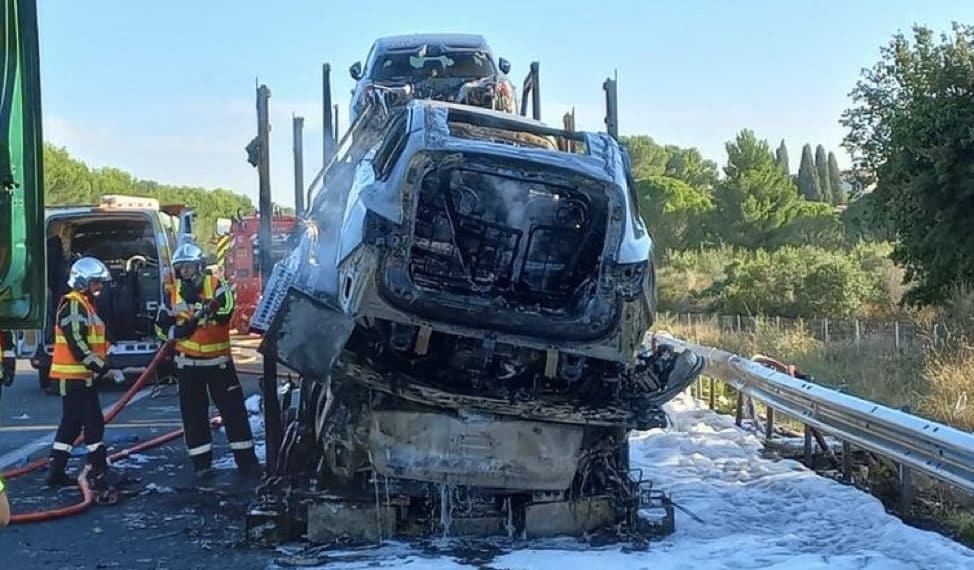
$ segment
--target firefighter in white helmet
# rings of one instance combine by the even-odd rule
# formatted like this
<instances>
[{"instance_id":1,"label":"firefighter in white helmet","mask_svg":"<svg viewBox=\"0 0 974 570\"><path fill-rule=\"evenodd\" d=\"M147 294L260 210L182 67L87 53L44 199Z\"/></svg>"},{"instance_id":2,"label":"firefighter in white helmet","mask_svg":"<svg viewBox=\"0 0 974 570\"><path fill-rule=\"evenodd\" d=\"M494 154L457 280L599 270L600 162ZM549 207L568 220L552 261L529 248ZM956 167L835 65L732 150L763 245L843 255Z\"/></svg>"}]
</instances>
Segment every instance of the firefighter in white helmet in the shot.
<instances>
[{"instance_id":1,"label":"firefighter in white helmet","mask_svg":"<svg viewBox=\"0 0 974 570\"><path fill-rule=\"evenodd\" d=\"M111 273L102 262L92 257L82 257L72 265L67 282L70 289L61 299L56 311L54 348L50 376L55 381L62 400L62 416L52 447L47 483L51 487L73 485L74 481L67 476L65 470L74 441L83 432L92 471L88 481L95 491L106 491L108 487L106 449L103 439L104 423L95 380L111 372L107 361L108 347L105 324L96 312L95 299L100 293L104 282L112 281Z\"/></svg>"},{"instance_id":2,"label":"firefighter in white helmet","mask_svg":"<svg viewBox=\"0 0 974 570\"><path fill-rule=\"evenodd\" d=\"M202 477L210 474L213 456L211 434L208 416L210 397L220 413L238 469L252 475L259 472L260 466L255 453L252 433L248 420L242 388L235 370L230 347L230 322L235 304L233 292L227 282L206 271L203 251L197 245L187 242L175 249L172 260L175 277L164 305L160 308L156 322L156 333L163 339L175 339L174 356L184 437L197 476Z\"/></svg>"}]
</instances>

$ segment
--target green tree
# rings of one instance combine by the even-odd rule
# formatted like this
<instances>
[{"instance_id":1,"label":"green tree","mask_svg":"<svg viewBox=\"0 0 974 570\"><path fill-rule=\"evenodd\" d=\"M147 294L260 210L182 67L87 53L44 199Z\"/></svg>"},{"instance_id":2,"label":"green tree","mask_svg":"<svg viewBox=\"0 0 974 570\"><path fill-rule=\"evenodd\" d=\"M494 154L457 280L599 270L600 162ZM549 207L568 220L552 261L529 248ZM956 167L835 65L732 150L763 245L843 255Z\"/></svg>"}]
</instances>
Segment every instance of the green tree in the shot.
<instances>
[{"instance_id":1,"label":"green tree","mask_svg":"<svg viewBox=\"0 0 974 570\"><path fill-rule=\"evenodd\" d=\"M817 145L815 155L815 165L821 196L821 201L827 203L834 203L833 194L833 190L831 186L831 181L829 174L826 151L822 145Z\"/></svg>"},{"instance_id":2,"label":"green tree","mask_svg":"<svg viewBox=\"0 0 974 570\"><path fill-rule=\"evenodd\" d=\"M915 25L911 39L898 32L882 50L880 60L871 68L865 70L851 94L853 105L843 113L841 123L849 130L843 144L850 151L856 168L876 181L873 203L877 215L889 221L897 237L892 258L906 268L906 279L914 284L905 300L919 305L943 302L953 287L974 284L974 233L969 230L974 211L974 138L970 135L974 119L974 26L954 24L952 37L944 33L937 42L931 29Z\"/></svg>"},{"instance_id":3,"label":"green tree","mask_svg":"<svg viewBox=\"0 0 974 570\"><path fill-rule=\"evenodd\" d=\"M778 166L767 142L758 140L751 130L742 130L734 141L727 143L728 162L725 168L725 179L718 184L715 194L715 209L712 223L722 241L729 244L747 247L762 247L768 243L773 233L791 221L796 216L799 198L793 182Z\"/></svg>"},{"instance_id":4,"label":"green tree","mask_svg":"<svg viewBox=\"0 0 974 570\"><path fill-rule=\"evenodd\" d=\"M790 175L789 157L786 145L783 138L776 152L776 161L778 165L785 173Z\"/></svg>"},{"instance_id":5,"label":"green tree","mask_svg":"<svg viewBox=\"0 0 974 570\"><path fill-rule=\"evenodd\" d=\"M673 145L660 146L650 136L638 135L621 138L622 143L628 150L632 165L633 178L637 180L657 176L665 176L679 180L695 188L709 192L716 185L718 178L718 168L715 162L703 158L697 148L684 148Z\"/></svg>"},{"instance_id":6,"label":"green tree","mask_svg":"<svg viewBox=\"0 0 974 570\"><path fill-rule=\"evenodd\" d=\"M647 223L657 249L665 259L671 252L693 247L701 242L704 236L705 218L713 209L713 203L709 195L680 180L663 176L653 176L637 181L637 194L639 198L640 211Z\"/></svg>"},{"instance_id":7,"label":"green tree","mask_svg":"<svg viewBox=\"0 0 974 570\"><path fill-rule=\"evenodd\" d=\"M663 146L657 144L651 137L643 135L635 135L637 136L621 137L621 142L628 150L631 162L633 178L637 180L654 176L661 176L665 174L667 162L669 157L667 152Z\"/></svg>"},{"instance_id":8,"label":"green tree","mask_svg":"<svg viewBox=\"0 0 974 570\"><path fill-rule=\"evenodd\" d=\"M777 248L790 245L797 246L808 244L813 244L824 249L833 250L840 249L846 242L845 228L840 218L836 213L831 205L824 203L799 200L794 217L777 232L773 235L768 245L773 248Z\"/></svg>"},{"instance_id":9,"label":"green tree","mask_svg":"<svg viewBox=\"0 0 974 570\"><path fill-rule=\"evenodd\" d=\"M833 152L828 152L828 169L831 191L832 189L833 204L838 205L848 203L848 197L835 156Z\"/></svg>"},{"instance_id":10,"label":"green tree","mask_svg":"<svg viewBox=\"0 0 974 570\"><path fill-rule=\"evenodd\" d=\"M239 210L248 213L255 209L250 198L225 189L206 189L198 187L173 186L135 178L131 174L114 167L107 167L91 170L82 162L70 156L67 150L47 144L44 148L44 166L45 200L48 205L91 205L97 203L101 196L111 194L132 195L157 199L162 204L182 203L191 206L197 213L197 236L202 246L209 248L209 240L215 231L217 217L232 217Z\"/></svg>"},{"instance_id":11,"label":"green tree","mask_svg":"<svg viewBox=\"0 0 974 570\"><path fill-rule=\"evenodd\" d=\"M801 194L806 200L815 201L822 201L822 193L810 145L806 144L803 148L801 161L798 173L797 183Z\"/></svg>"}]
</instances>

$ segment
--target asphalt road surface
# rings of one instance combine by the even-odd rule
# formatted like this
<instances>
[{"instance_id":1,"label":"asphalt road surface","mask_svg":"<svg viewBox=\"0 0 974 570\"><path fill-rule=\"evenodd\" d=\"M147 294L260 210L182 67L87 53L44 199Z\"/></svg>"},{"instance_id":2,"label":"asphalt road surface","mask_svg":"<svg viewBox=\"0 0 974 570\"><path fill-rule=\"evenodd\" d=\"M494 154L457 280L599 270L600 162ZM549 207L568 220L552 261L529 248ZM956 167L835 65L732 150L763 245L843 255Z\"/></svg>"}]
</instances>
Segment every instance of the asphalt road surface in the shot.
<instances>
[{"instance_id":1,"label":"asphalt road surface","mask_svg":"<svg viewBox=\"0 0 974 570\"><path fill-rule=\"evenodd\" d=\"M201 486L195 481L182 437L114 465L112 471L124 495L118 505L106 506L94 505L80 515L51 521L13 525L0 530L0 567L77 569L98 568L262 568L270 561L269 552L244 545L244 516L257 482L238 475L234 469L217 469L214 478ZM26 360L20 360L14 385L0 391L0 472L47 455L61 414L60 397L45 395L38 386L37 375ZM105 440L110 453L181 428L175 385L160 385L144 388L106 429ZM54 491L43 488L43 470L8 481L8 493L14 514L62 507L79 502L81 493L75 487ZM232 465L223 430L214 432L215 463ZM106 410L126 391L123 387L109 387L100 391L102 408ZM83 465L85 449L76 448L69 466L69 475L75 476ZM246 396L258 392L257 378L252 374L240 373ZM248 363L240 368L259 370L259 364Z\"/></svg>"}]
</instances>

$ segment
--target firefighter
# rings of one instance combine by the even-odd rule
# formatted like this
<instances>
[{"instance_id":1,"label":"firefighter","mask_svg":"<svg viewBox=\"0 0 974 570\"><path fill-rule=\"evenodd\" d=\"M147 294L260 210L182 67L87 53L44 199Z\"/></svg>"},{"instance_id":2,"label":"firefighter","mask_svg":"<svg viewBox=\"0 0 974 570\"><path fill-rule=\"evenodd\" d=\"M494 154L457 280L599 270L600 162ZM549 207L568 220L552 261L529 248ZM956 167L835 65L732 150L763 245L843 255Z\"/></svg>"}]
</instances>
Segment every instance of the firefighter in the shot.
<instances>
[{"instance_id":1,"label":"firefighter","mask_svg":"<svg viewBox=\"0 0 974 570\"><path fill-rule=\"evenodd\" d=\"M160 308L156 322L156 330L161 339L174 340L174 361L179 392L179 399L185 442L197 477L203 478L210 474L213 455L208 414L210 397L220 413L237 467L243 474L256 475L261 467L256 455L242 388L235 370L230 347L230 322L236 302L228 283L205 270L203 251L194 243L184 243L177 248L172 259L175 275L165 305Z\"/></svg>"},{"instance_id":2,"label":"firefighter","mask_svg":"<svg viewBox=\"0 0 974 570\"><path fill-rule=\"evenodd\" d=\"M13 347L13 338L11 332L0 330L0 371L0 390L4 387L8 387L13 383L15 372L15 355ZM0 474L0 528L9 524L10 516L10 509L6 491L6 486L2 474Z\"/></svg>"},{"instance_id":3,"label":"firefighter","mask_svg":"<svg viewBox=\"0 0 974 570\"><path fill-rule=\"evenodd\" d=\"M106 447L103 441L104 423L96 384L96 380L109 374L110 370L107 360L108 347L105 324L98 315L95 306L95 298L100 294L103 283L112 279L107 267L95 257L82 257L71 266L67 282L70 290L61 298L56 311L54 349L49 377L55 381L62 400L62 417L53 442L50 465L46 482L49 487L60 487L74 484L65 471L74 442L83 430L91 472L88 483L95 492L108 491Z\"/></svg>"},{"instance_id":4,"label":"firefighter","mask_svg":"<svg viewBox=\"0 0 974 570\"><path fill-rule=\"evenodd\" d=\"M0 362L0 385L6 387L12 385L16 371L16 358L14 350L13 336L11 332L0 330Z\"/></svg>"}]
</instances>

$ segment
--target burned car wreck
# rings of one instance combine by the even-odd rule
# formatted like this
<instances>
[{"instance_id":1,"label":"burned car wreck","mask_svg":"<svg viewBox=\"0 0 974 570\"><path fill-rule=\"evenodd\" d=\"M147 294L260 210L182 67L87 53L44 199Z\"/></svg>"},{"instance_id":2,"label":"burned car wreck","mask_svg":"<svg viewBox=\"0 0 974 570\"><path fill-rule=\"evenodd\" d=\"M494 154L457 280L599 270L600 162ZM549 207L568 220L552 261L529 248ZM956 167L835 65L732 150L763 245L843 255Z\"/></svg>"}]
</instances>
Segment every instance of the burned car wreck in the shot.
<instances>
[{"instance_id":1,"label":"burned car wreck","mask_svg":"<svg viewBox=\"0 0 974 570\"><path fill-rule=\"evenodd\" d=\"M583 534L606 529L641 529L651 503L667 512L661 526L672 525L672 505L628 466L628 433L666 425L662 407L699 375L704 365L696 354L644 347L644 337L655 317L655 282L651 236L637 212L627 157L615 140L604 134L567 132L503 112L428 100L410 100L394 106L369 106L350 128L328 168L291 253L276 266L251 325L264 334L264 351L302 376L282 444L277 478L262 487L260 513L286 521L315 542L397 536L508 536L517 538Z\"/></svg>"}]
</instances>

